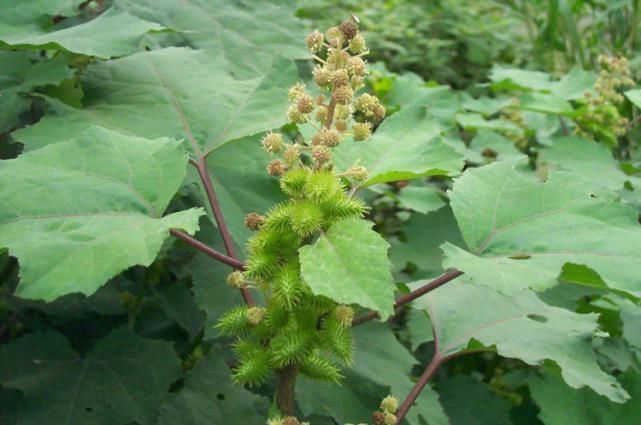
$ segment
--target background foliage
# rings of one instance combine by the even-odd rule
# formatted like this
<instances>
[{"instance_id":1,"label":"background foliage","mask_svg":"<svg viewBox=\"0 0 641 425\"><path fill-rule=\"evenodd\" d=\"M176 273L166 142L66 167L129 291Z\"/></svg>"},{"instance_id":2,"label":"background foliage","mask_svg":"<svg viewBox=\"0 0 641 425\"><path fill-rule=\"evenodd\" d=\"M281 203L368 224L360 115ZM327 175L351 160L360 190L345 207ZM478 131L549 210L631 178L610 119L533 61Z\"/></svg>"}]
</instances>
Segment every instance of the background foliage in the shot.
<instances>
[{"instance_id":1,"label":"background foliage","mask_svg":"<svg viewBox=\"0 0 641 425\"><path fill-rule=\"evenodd\" d=\"M641 168L638 122L641 93L634 82L613 86L618 98L601 95L614 79L637 77L641 4L638 0L408 1L306 0L282 2L227 0L0 1L0 415L0 424L161 424L264 423L272 403L273 383L249 390L231 383L228 366L234 363L229 341L212 326L227 307L242 303L241 295L224 284L230 269L168 235L169 228L179 228L221 251L223 247L192 161L204 156L237 249L244 258L246 212L264 212L282 199L277 181L264 173L269 157L259 148L262 133L286 125L287 87L312 77L303 38L308 31L337 24L354 12L371 49L368 90L383 99L389 115L367 144L344 143L336 150L335 163L346 169L359 157L370 172L359 193L372 207L368 217L387 242L397 295L419 287L452 267L465 274L406 307L387 322L371 322L354 328L354 363L341 386L302 379L297 384L297 412L315 424L367 422L387 393L403 399L432 358L442 365L405 419L405 424L636 424L641 410L640 330ZM351 251L374 233L365 225L342 229L350 238L338 241L333 231L305 249L309 258L326 259L330 269L334 254ZM328 296L391 314L392 291L339 294L312 272L313 285ZM618 75L599 55L629 57L631 75ZM353 279L353 270L347 269L336 281Z\"/></svg>"}]
</instances>

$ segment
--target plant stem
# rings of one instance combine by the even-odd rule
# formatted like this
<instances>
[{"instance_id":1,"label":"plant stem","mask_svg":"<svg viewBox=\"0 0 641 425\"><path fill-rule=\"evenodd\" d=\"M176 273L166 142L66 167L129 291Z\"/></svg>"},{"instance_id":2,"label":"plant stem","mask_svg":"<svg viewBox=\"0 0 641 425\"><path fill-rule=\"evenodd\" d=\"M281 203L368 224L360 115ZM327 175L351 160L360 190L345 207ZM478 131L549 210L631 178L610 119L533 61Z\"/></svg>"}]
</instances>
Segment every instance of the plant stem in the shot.
<instances>
[{"instance_id":1,"label":"plant stem","mask_svg":"<svg viewBox=\"0 0 641 425\"><path fill-rule=\"evenodd\" d=\"M277 404L281 413L286 416L294 416L295 412L295 385L298 372L298 368L294 365L289 365L284 368L279 370L278 375Z\"/></svg>"},{"instance_id":2,"label":"plant stem","mask_svg":"<svg viewBox=\"0 0 641 425\"><path fill-rule=\"evenodd\" d=\"M396 414L397 419L396 424L400 425L409 410L426 385L431 379L445 360L436 352L434 356L419 379L406 398L399 409Z\"/></svg>"},{"instance_id":3,"label":"plant stem","mask_svg":"<svg viewBox=\"0 0 641 425\"><path fill-rule=\"evenodd\" d=\"M190 159L190 162L197 170L205 191L213 214L222 237L225 248L229 257L238 261L238 256L237 256L233 240L225 221L213 185L212 180L207 167L206 159L203 156L196 161ZM255 305L252 295L247 288L240 288L245 304L251 305Z\"/></svg>"},{"instance_id":4,"label":"plant stem","mask_svg":"<svg viewBox=\"0 0 641 425\"><path fill-rule=\"evenodd\" d=\"M330 129L333 123L333 121L336 105L336 101L333 95L332 94L328 107L326 125L326 129Z\"/></svg>"},{"instance_id":5,"label":"plant stem","mask_svg":"<svg viewBox=\"0 0 641 425\"><path fill-rule=\"evenodd\" d=\"M398 298L395 303L394 307L396 313L403 306L456 278L463 274L463 272L456 270L450 270L423 286L413 291ZM352 327L356 326L379 317L378 313L374 311L370 311L353 319L352 323Z\"/></svg>"},{"instance_id":6,"label":"plant stem","mask_svg":"<svg viewBox=\"0 0 641 425\"><path fill-rule=\"evenodd\" d=\"M182 240L191 246L205 254L213 258L238 270L243 270L245 266L242 262L226 255L206 245L200 241L185 233L179 230L171 229L170 231L172 235Z\"/></svg>"}]
</instances>

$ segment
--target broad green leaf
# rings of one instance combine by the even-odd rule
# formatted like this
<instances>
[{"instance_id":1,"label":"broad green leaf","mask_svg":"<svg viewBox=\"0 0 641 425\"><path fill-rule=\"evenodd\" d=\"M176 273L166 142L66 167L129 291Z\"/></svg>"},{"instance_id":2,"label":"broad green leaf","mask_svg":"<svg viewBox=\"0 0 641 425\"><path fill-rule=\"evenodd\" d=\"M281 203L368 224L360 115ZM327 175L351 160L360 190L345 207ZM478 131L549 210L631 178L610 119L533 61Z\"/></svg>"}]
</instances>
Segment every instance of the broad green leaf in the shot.
<instances>
[{"instance_id":1,"label":"broad green leaf","mask_svg":"<svg viewBox=\"0 0 641 425\"><path fill-rule=\"evenodd\" d=\"M490 130L480 129L476 134L470 143L466 160L478 163L484 163L490 160L507 160L522 157L522 153L516 148L514 142L495 132Z\"/></svg>"},{"instance_id":2,"label":"broad green leaf","mask_svg":"<svg viewBox=\"0 0 641 425\"><path fill-rule=\"evenodd\" d=\"M383 320L393 314L394 294L394 287L389 269L389 262L387 255L389 244L377 233L371 229L374 223L361 219L346 219L333 224L327 232L322 234L314 244L299 248L302 278L315 294L324 295L340 303L355 304L378 311Z\"/></svg>"},{"instance_id":3,"label":"broad green leaf","mask_svg":"<svg viewBox=\"0 0 641 425\"><path fill-rule=\"evenodd\" d=\"M620 170L619 164L612 156L611 151L603 144L589 140L576 137L553 138L553 145L541 150L538 158L541 163L546 164L565 170L572 171L582 178L587 180L592 184L604 186L610 190L617 191L622 189L625 182L632 179Z\"/></svg>"},{"instance_id":4,"label":"broad green leaf","mask_svg":"<svg viewBox=\"0 0 641 425\"><path fill-rule=\"evenodd\" d=\"M518 134L522 133L522 129L512 122L504 119L498 119L486 120L482 115L475 113L458 113L455 118L457 123L466 130L481 130L481 129L497 131L504 131L513 132Z\"/></svg>"},{"instance_id":5,"label":"broad green leaf","mask_svg":"<svg viewBox=\"0 0 641 425\"><path fill-rule=\"evenodd\" d=\"M573 174L559 171L550 173L546 183L539 182L533 175L517 171L518 162L495 163L469 172L456 181L450 195L451 205L468 248L468 252L448 242L442 246L446 256L443 266L460 268L476 283L491 286L505 293L514 293L527 286L540 291L557 284L557 278L565 263L582 264L596 271L609 287L640 296L638 258L641 253L641 232L635 211L599 192L599 186L587 184Z\"/></svg>"},{"instance_id":6,"label":"broad green leaf","mask_svg":"<svg viewBox=\"0 0 641 425\"><path fill-rule=\"evenodd\" d=\"M425 343L433 341L433 336L431 323L428 315L425 311L413 308L407 313L407 328L409 332L409 338L412 351L417 350L419 346Z\"/></svg>"},{"instance_id":7,"label":"broad green leaf","mask_svg":"<svg viewBox=\"0 0 641 425\"><path fill-rule=\"evenodd\" d=\"M50 300L72 292L92 293L108 279L125 269L137 264L148 265L152 262L171 228L180 228L192 233L196 232L201 209L192 209L162 217L162 213L182 182L185 175L187 156L179 142L168 139L150 140L119 134L96 126L77 138L22 155L18 159L0 162L0 246L8 248L11 254L19 259L21 266L21 280L16 292L20 297Z\"/></svg>"},{"instance_id":8,"label":"broad green leaf","mask_svg":"<svg viewBox=\"0 0 641 425\"><path fill-rule=\"evenodd\" d=\"M460 100L458 94L454 92L451 88L447 86L427 87L421 77L411 73L407 73L395 78L391 88L384 98L386 104L403 108L415 106L423 106L428 108L429 113L441 123L447 125L451 125L454 121L454 116L460 107Z\"/></svg>"},{"instance_id":9,"label":"broad green leaf","mask_svg":"<svg viewBox=\"0 0 641 425\"><path fill-rule=\"evenodd\" d=\"M504 295L488 287L473 285L457 280L436 290L416 301L417 305L427 309L435 330L435 336L438 342L438 355L444 359L477 347L476 341L487 347L494 347L499 354L505 357L520 359L531 365L542 365L544 361L552 361L560 368L564 380L575 389L586 386L620 404L629 398L614 378L600 369L591 345L591 338L598 328L597 314L579 314L545 304L531 290L523 290L510 297Z\"/></svg>"},{"instance_id":10,"label":"broad green leaf","mask_svg":"<svg viewBox=\"0 0 641 425\"><path fill-rule=\"evenodd\" d=\"M243 138L224 145L214 150L207 158L207 163L216 188L216 192L227 224L234 239L239 247L238 251L242 254L245 248L245 242L252 232L244 225L244 217L251 212L265 213L276 204L283 200L284 196L279 187L278 179L268 175L266 169L268 162L274 158L266 153L260 143L261 135Z\"/></svg>"},{"instance_id":11,"label":"broad green leaf","mask_svg":"<svg viewBox=\"0 0 641 425\"><path fill-rule=\"evenodd\" d=\"M468 376L462 375L456 375L443 381L439 381L436 389L444 409L452 425L512 425L509 413L512 404L505 399L501 398L491 391L488 385Z\"/></svg>"},{"instance_id":12,"label":"broad green leaf","mask_svg":"<svg viewBox=\"0 0 641 425\"><path fill-rule=\"evenodd\" d=\"M544 72L524 70L504 67L495 64L490 75L490 80L494 83L513 89L524 89L540 91L541 90L549 90L551 84L550 75Z\"/></svg>"},{"instance_id":13,"label":"broad green leaf","mask_svg":"<svg viewBox=\"0 0 641 425\"><path fill-rule=\"evenodd\" d=\"M294 8L285 2L272 2L264 0L242 1L210 0L194 0L187 2L177 2L173 0L116 0L115 4L118 9L125 10L146 20L158 22L165 26L180 32L191 46L207 51L208 55L214 57L218 66L241 78L249 78L261 75L269 71L274 56L281 56L291 59L304 59L310 56L309 52L305 47L304 40L306 35L300 22L294 16Z\"/></svg>"},{"instance_id":14,"label":"broad green leaf","mask_svg":"<svg viewBox=\"0 0 641 425\"><path fill-rule=\"evenodd\" d=\"M33 56L26 52L0 52L0 133L7 132L18 124L20 115L29 110L31 102L27 95L36 87L51 84L58 84L67 77L68 72L65 60L55 59L34 63Z\"/></svg>"},{"instance_id":15,"label":"broad green leaf","mask_svg":"<svg viewBox=\"0 0 641 425\"><path fill-rule=\"evenodd\" d=\"M224 358L224 351L215 345L203 360L199 362L194 369L187 374L184 386L179 392L169 395L160 407L158 425L201 425L222 424L242 421L243 425L264 425L269 407L269 403L267 399L252 393L239 386L232 384L229 370Z\"/></svg>"},{"instance_id":16,"label":"broad green leaf","mask_svg":"<svg viewBox=\"0 0 641 425\"><path fill-rule=\"evenodd\" d=\"M371 138L366 141L356 142L346 140L334 150L334 160L339 169L348 169L357 161L368 169L370 178L361 185L366 186L374 184L436 175L445 176L458 175L463 166L463 158L450 147L439 140L440 127L431 117L425 107L413 107L401 111L386 119Z\"/></svg>"},{"instance_id":17,"label":"broad green leaf","mask_svg":"<svg viewBox=\"0 0 641 425\"><path fill-rule=\"evenodd\" d=\"M549 372L540 377L532 377L529 381L529 386L532 396L541 409L539 417L545 425L591 425L595 424L602 425L620 425L637 423L641 414L641 405L638 401L641 396L641 375L630 370L621 376L620 380L623 386L631 394L631 399L623 405L614 403L585 389L574 390L570 388L560 379Z\"/></svg>"},{"instance_id":18,"label":"broad green leaf","mask_svg":"<svg viewBox=\"0 0 641 425\"><path fill-rule=\"evenodd\" d=\"M591 92L598 76L592 71L583 70L580 66L575 66L570 72L566 74L558 81L553 83L551 89L552 93L566 100L576 100L584 98L586 92Z\"/></svg>"},{"instance_id":19,"label":"broad green leaf","mask_svg":"<svg viewBox=\"0 0 641 425\"><path fill-rule=\"evenodd\" d=\"M180 376L179 362L170 343L143 339L124 329L118 329L102 339L84 356L79 355L63 335L53 332L30 334L0 348L0 364L12 366L0 368L0 380L4 387L22 390L24 397L18 412L18 425L57 425L84 424L109 425L129 423L134 421L142 425L153 423L158 405L172 382Z\"/></svg>"},{"instance_id":20,"label":"broad green leaf","mask_svg":"<svg viewBox=\"0 0 641 425\"><path fill-rule=\"evenodd\" d=\"M637 108L641 108L641 89L636 89L632 90L625 91L624 94Z\"/></svg>"},{"instance_id":21,"label":"broad green leaf","mask_svg":"<svg viewBox=\"0 0 641 425\"><path fill-rule=\"evenodd\" d=\"M569 102L554 94L548 93L539 93L534 92L523 95L520 99L520 109L548 114L559 115L566 115L572 113L573 109Z\"/></svg>"},{"instance_id":22,"label":"broad green leaf","mask_svg":"<svg viewBox=\"0 0 641 425\"><path fill-rule=\"evenodd\" d=\"M398 195L398 200L403 207L408 208L420 213L425 214L435 211L446 205L446 204L440 194L435 188L427 186L407 186L400 191Z\"/></svg>"},{"instance_id":23,"label":"broad green leaf","mask_svg":"<svg viewBox=\"0 0 641 425\"><path fill-rule=\"evenodd\" d=\"M391 394L402 400L409 392L414 384L410 378L410 374L417 361L395 337L388 325L379 323L367 323L354 329L354 367L344 371L346 378L341 386L315 382L305 379L300 380L297 387L297 400L304 415L315 414L332 417L339 423L369 423L373 411L377 408L384 397ZM421 425L427 422L431 425L450 425L439 403L437 394L427 386L408 413L406 420L409 425Z\"/></svg>"},{"instance_id":24,"label":"broad green leaf","mask_svg":"<svg viewBox=\"0 0 641 425\"><path fill-rule=\"evenodd\" d=\"M278 127L286 122L284 111L288 103L287 89L296 79L296 70L290 61L277 61L270 74L250 80L235 80L215 62L210 61L205 53L183 48L169 48L160 50L140 53L92 66L86 72L83 81L86 109L77 109L57 104L57 115L49 115L34 126L14 133L16 139L32 149L75 136L89 126L96 124L122 133L148 138L169 137L186 140L185 146L196 156L206 155L227 141L258 133Z\"/></svg>"},{"instance_id":25,"label":"broad green leaf","mask_svg":"<svg viewBox=\"0 0 641 425\"><path fill-rule=\"evenodd\" d=\"M4 425L17 425L19 406L23 397L20 391L16 390L12 390L0 387L0 422Z\"/></svg>"},{"instance_id":26,"label":"broad green leaf","mask_svg":"<svg viewBox=\"0 0 641 425\"><path fill-rule=\"evenodd\" d=\"M187 332L190 338L196 338L199 332L203 329L204 315L198 308L190 289L182 282L171 282L162 286L156 285L152 287L153 295L153 300L168 318L174 321L183 329Z\"/></svg>"},{"instance_id":27,"label":"broad green leaf","mask_svg":"<svg viewBox=\"0 0 641 425\"><path fill-rule=\"evenodd\" d=\"M435 277L443 271L442 265L443 255L440 246L447 241L460 246L464 243L451 209L447 207L426 215L418 214L412 215L409 220L403 223L400 229L403 234L402 240L393 242L390 250L390 254L395 271L407 270L414 279Z\"/></svg>"},{"instance_id":28,"label":"broad green leaf","mask_svg":"<svg viewBox=\"0 0 641 425\"><path fill-rule=\"evenodd\" d=\"M499 112L503 109L512 105L514 101L509 97L490 98L485 96L477 98L473 98L465 92L462 94L463 98L462 105L464 109L473 112L481 113L484 117L489 117Z\"/></svg>"},{"instance_id":29,"label":"broad green leaf","mask_svg":"<svg viewBox=\"0 0 641 425\"><path fill-rule=\"evenodd\" d=\"M641 306L625 299L618 299L617 303L620 309L620 318L623 324L623 338L630 344L638 350L641 350Z\"/></svg>"},{"instance_id":30,"label":"broad green leaf","mask_svg":"<svg viewBox=\"0 0 641 425\"><path fill-rule=\"evenodd\" d=\"M52 49L62 49L75 53L102 58L107 58L125 55L139 50L138 44L142 36L146 33L153 30L158 31L165 28L157 24L142 20L127 13L110 9L100 15L96 18L85 23L51 32L47 32L36 26L25 27L10 19L13 13L20 14L22 10L15 10L7 16L3 14L0 18L0 46L22 49L26 48L35 50ZM0 8L19 9L25 6L4 6L0 4ZM20 2L26 5L30 2ZM25 9L31 9L28 5ZM23 11L29 14L29 10Z\"/></svg>"}]
</instances>

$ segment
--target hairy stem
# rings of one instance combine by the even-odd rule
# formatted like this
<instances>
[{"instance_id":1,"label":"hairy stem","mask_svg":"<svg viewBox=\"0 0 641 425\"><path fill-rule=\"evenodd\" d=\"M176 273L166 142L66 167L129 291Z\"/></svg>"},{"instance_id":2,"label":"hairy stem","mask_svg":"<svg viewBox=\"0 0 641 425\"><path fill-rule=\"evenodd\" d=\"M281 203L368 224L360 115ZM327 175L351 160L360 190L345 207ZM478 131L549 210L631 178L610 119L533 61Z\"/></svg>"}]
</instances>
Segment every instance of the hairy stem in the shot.
<instances>
[{"instance_id":1,"label":"hairy stem","mask_svg":"<svg viewBox=\"0 0 641 425\"><path fill-rule=\"evenodd\" d=\"M413 291L398 298L395 303L394 307L396 313L403 306L454 279L463 274L463 272L456 270L450 270L423 286ZM352 323L352 327L356 326L379 317L378 313L374 311L370 311L353 319Z\"/></svg>"},{"instance_id":2,"label":"hairy stem","mask_svg":"<svg viewBox=\"0 0 641 425\"><path fill-rule=\"evenodd\" d=\"M298 369L295 365L291 365L279 370L278 375L277 402L278 407L281 413L286 416L295 416L295 384L298 373Z\"/></svg>"},{"instance_id":3,"label":"hairy stem","mask_svg":"<svg viewBox=\"0 0 641 425\"><path fill-rule=\"evenodd\" d=\"M245 266L243 262L228 256L206 245L200 241L185 233L179 230L171 229L171 234L179 239L180 239L201 252L213 258L238 270L243 270Z\"/></svg>"},{"instance_id":4,"label":"hairy stem","mask_svg":"<svg viewBox=\"0 0 641 425\"><path fill-rule=\"evenodd\" d=\"M205 157L201 157L197 161L191 160L191 164L196 168L206 193L210 206L222 237L225 248L229 257L238 261L238 257L235 248L234 243L226 223L218 200L213 186L212 179L208 170ZM247 288L240 288L245 304L251 305L255 305L252 295Z\"/></svg>"},{"instance_id":5,"label":"hairy stem","mask_svg":"<svg viewBox=\"0 0 641 425\"><path fill-rule=\"evenodd\" d=\"M424 388L434 375L443 362L445 360L436 352L434 356L417 382L410 392L409 394L400 407L396 414L397 419L396 424L400 425L411 407Z\"/></svg>"}]
</instances>

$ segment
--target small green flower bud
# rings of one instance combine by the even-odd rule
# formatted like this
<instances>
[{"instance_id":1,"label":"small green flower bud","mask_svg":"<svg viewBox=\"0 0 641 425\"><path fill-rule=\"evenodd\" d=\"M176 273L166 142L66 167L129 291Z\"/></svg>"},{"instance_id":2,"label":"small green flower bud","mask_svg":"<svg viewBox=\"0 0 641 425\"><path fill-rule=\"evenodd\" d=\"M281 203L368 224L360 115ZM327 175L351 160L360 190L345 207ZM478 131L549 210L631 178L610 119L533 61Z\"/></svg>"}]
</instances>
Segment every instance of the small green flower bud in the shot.
<instances>
[{"instance_id":1,"label":"small green flower bud","mask_svg":"<svg viewBox=\"0 0 641 425\"><path fill-rule=\"evenodd\" d=\"M267 152L272 153L280 152L283 146L283 138L280 133L276 133L270 132L263 137L261 142L263 147Z\"/></svg>"},{"instance_id":2,"label":"small green flower bud","mask_svg":"<svg viewBox=\"0 0 641 425\"><path fill-rule=\"evenodd\" d=\"M380 408L384 411L390 413L396 413L396 412L398 408L398 400L394 397L390 395L389 395L383 399L381 403Z\"/></svg>"},{"instance_id":3,"label":"small green flower bud","mask_svg":"<svg viewBox=\"0 0 641 425\"><path fill-rule=\"evenodd\" d=\"M361 113L367 117L371 117L375 108L379 105L379 101L376 97L366 93L363 94L356 100L355 105L356 110Z\"/></svg>"},{"instance_id":4,"label":"small green flower bud","mask_svg":"<svg viewBox=\"0 0 641 425\"><path fill-rule=\"evenodd\" d=\"M350 57L347 62L347 69L349 73L353 76L357 76L361 77L365 75L367 70L366 64L360 57L354 56L356 57Z\"/></svg>"},{"instance_id":5,"label":"small green flower bud","mask_svg":"<svg viewBox=\"0 0 641 425\"><path fill-rule=\"evenodd\" d=\"M314 81L320 88L326 88L330 86L332 82L332 71L324 67L317 66L312 72Z\"/></svg>"},{"instance_id":6,"label":"small green flower bud","mask_svg":"<svg viewBox=\"0 0 641 425\"><path fill-rule=\"evenodd\" d=\"M290 105L287 112L287 116L289 121L293 123L300 124L306 123L307 121L307 115L299 111L297 105Z\"/></svg>"},{"instance_id":7,"label":"small green flower bud","mask_svg":"<svg viewBox=\"0 0 641 425\"><path fill-rule=\"evenodd\" d=\"M355 181L360 182L367 180L368 176L368 171L366 167L362 166L354 166L348 171L348 175L355 180Z\"/></svg>"},{"instance_id":8,"label":"small green flower bud","mask_svg":"<svg viewBox=\"0 0 641 425\"><path fill-rule=\"evenodd\" d=\"M245 218L244 222L246 227L252 230L258 230L265 220L265 217L261 215L254 212L251 212L245 216Z\"/></svg>"},{"instance_id":9,"label":"small green flower bud","mask_svg":"<svg viewBox=\"0 0 641 425\"><path fill-rule=\"evenodd\" d=\"M226 283L231 287L236 288L243 288L246 284L246 282L243 273L239 271L234 271L228 275L226 279Z\"/></svg>"},{"instance_id":10,"label":"small green flower bud","mask_svg":"<svg viewBox=\"0 0 641 425\"><path fill-rule=\"evenodd\" d=\"M265 316L266 312L264 308L253 306L255 307L250 307L247 311L247 319L250 324L255 326L261 323Z\"/></svg>"},{"instance_id":11,"label":"small green flower bud","mask_svg":"<svg viewBox=\"0 0 641 425\"><path fill-rule=\"evenodd\" d=\"M338 104L345 105L349 104L353 98L353 91L351 87L347 85L345 85L336 88L333 94L334 98Z\"/></svg>"},{"instance_id":12,"label":"small green flower bud","mask_svg":"<svg viewBox=\"0 0 641 425\"><path fill-rule=\"evenodd\" d=\"M348 19L340 24L339 28L345 39L348 41L352 40L358 33L359 29L358 24L351 19Z\"/></svg>"},{"instance_id":13,"label":"small green flower bud","mask_svg":"<svg viewBox=\"0 0 641 425\"><path fill-rule=\"evenodd\" d=\"M333 129L323 129L318 133L320 145L323 145L329 147L335 147L339 145L341 141L341 136L339 132Z\"/></svg>"},{"instance_id":14,"label":"small green flower bud","mask_svg":"<svg viewBox=\"0 0 641 425\"><path fill-rule=\"evenodd\" d=\"M283 174L285 172L286 168L284 164L279 160L272 160L267 166L267 170L269 175L274 176L279 176Z\"/></svg>"},{"instance_id":15,"label":"small green flower bud","mask_svg":"<svg viewBox=\"0 0 641 425\"><path fill-rule=\"evenodd\" d=\"M322 130L312 136L312 146L319 146L323 144L323 138L322 131L324 130Z\"/></svg>"},{"instance_id":16,"label":"small green flower bud","mask_svg":"<svg viewBox=\"0 0 641 425\"><path fill-rule=\"evenodd\" d=\"M334 309L334 314L339 323L345 328L350 328L354 317L354 312L352 308L346 305L339 305Z\"/></svg>"},{"instance_id":17,"label":"small green flower bud","mask_svg":"<svg viewBox=\"0 0 641 425\"><path fill-rule=\"evenodd\" d=\"M304 95L299 96L297 101L297 105L298 111L305 114L310 113L313 111L314 107L314 101L312 97L311 96L307 94L302 94Z\"/></svg>"},{"instance_id":18,"label":"small green flower bud","mask_svg":"<svg viewBox=\"0 0 641 425\"><path fill-rule=\"evenodd\" d=\"M385 414L385 425L395 425L397 420L396 416L393 414L388 412L386 413Z\"/></svg>"},{"instance_id":19,"label":"small green flower bud","mask_svg":"<svg viewBox=\"0 0 641 425\"><path fill-rule=\"evenodd\" d=\"M332 82L335 88L337 87L346 86L349 82L349 75L347 70L343 69L335 70L332 74Z\"/></svg>"},{"instance_id":20,"label":"small green flower bud","mask_svg":"<svg viewBox=\"0 0 641 425\"><path fill-rule=\"evenodd\" d=\"M367 49L366 43L364 38L359 34L357 34L357 35L353 37L349 43L349 51L355 54L359 54L365 52Z\"/></svg>"},{"instance_id":21,"label":"small green flower bud","mask_svg":"<svg viewBox=\"0 0 641 425\"><path fill-rule=\"evenodd\" d=\"M300 83L297 83L289 89L288 94L289 99L293 101L294 100L298 99L298 97L306 93L306 88L304 84Z\"/></svg>"},{"instance_id":22,"label":"small green flower bud","mask_svg":"<svg viewBox=\"0 0 641 425\"><path fill-rule=\"evenodd\" d=\"M358 122L353 124L352 128L353 136L354 141L360 141L367 140L371 136L372 126L369 122L365 122L361 123Z\"/></svg>"},{"instance_id":23,"label":"small green flower bud","mask_svg":"<svg viewBox=\"0 0 641 425\"><path fill-rule=\"evenodd\" d=\"M324 39L324 35L317 30L315 30L308 35L305 40L307 46L311 53L316 53L322 49Z\"/></svg>"},{"instance_id":24,"label":"small green flower bud","mask_svg":"<svg viewBox=\"0 0 641 425\"><path fill-rule=\"evenodd\" d=\"M377 411L372 414L372 421L373 425L386 425L385 420L385 413L378 411Z\"/></svg>"},{"instance_id":25,"label":"small green flower bud","mask_svg":"<svg viewBox=\"0 0 641 425\"><path fill-rule=\"evenodd\" d=\"M352 109L351 109L350 105L345 105L337 104L335 110L334 114L334 118L338 120L347 120L351 117L352 113Z\"/></svg>"},{"instance_id":26,"label":"small green flower bud","mask_svg":"<svg viewBox=\"0 0 641 425\"><path fill-rule=\"evenodd\" d=\"M283 155L283 158L288 165L292 165L297 162L300 158L300 148L296 145L289 145L286 149Z\"/></svg>"},{"instance_id":27,"label":"small green flower bud","mask_svg":"<svg viewBox=\"0 0 641 425\"><path fill-rule=\"evenodd\" d=\"M331 157L331 153L329 148L323 145L317 145L312 148L312 156L318 164L323 164L329 161Z\"/></svg>"},{"instance_id":28,"label":"small green flower bud","mask_svg":"<svg viewBox=\"0 0 641 425\"><path fill-rule=\"evenodd\" d=\"M334 47L338 47L341 45L343 36L341 30L337 27L331 27L326 31L325 36L329 44Z\"/></svg>"},{"instance_id":29,"label":"small green flower bud","mask_svg":"<svg viewBox=\"0 0 641 425\"><path fill-rule=\"evenodd\" d=\"M320 106L316 111L315 115L315 119L320 123L323 125L325 125L327 119L328 113L327 107L323 106Z\"/></svg>"},{"instance_id":30,"label":"small green flower bud","mask_svg":"<svg viewBox=\"0 0 641 425\"><path fill-rule=\"evenodd\" d=\"M342 119L338 119L340 120L336 120L335 125L336 130L342 133L343 131L344 133L347 129L347 121Z\"/></svg>"},{"instance_id":31,"label":"small green flower bud","mask_svg":"<svg viewBox=\"0 0 641 425\"><path fill-rule=\"evenodd\" d=\"M384 106L380 104L378 104L374 109L373 114L373 118L375 123L377 123L381 121L385 118L386 114L386 110Z\"/></svg>"}]
</instances>

